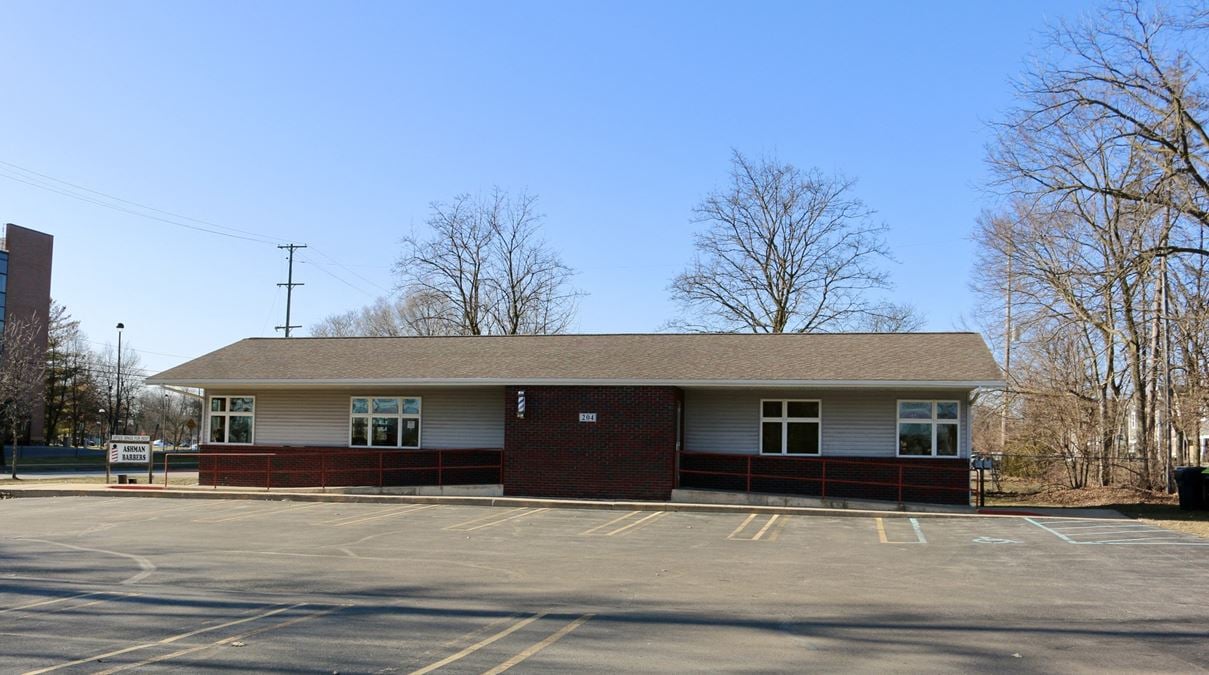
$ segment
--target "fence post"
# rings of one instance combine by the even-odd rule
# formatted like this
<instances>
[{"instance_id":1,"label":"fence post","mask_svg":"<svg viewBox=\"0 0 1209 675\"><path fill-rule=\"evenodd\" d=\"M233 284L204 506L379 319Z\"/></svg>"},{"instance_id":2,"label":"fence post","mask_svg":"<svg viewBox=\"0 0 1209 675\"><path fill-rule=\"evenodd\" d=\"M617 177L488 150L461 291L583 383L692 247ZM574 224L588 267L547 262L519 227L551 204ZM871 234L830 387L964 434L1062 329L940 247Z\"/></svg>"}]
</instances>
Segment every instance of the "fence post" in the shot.
<instances>
[{"instance_id":1,"label":"fence post","mask_svg":"<svg viewBox=\"0 0 1209 675\"><path fill-rule=\"evenodd\" d=\"M215 467L214 474L212 480L212 487L216 490L219 480L221 463L221 459L215 456Z\"/></svg>"},{"instance_id":2,"label":"fence post","mask_svg":"<svg viewBox=\"0 0 1209 675\"><path fill-rule=\"evenodd\" d=\"M826 499L826 475L827 459L821 459L821 499Z\"/></svg>"},{"instance_id":3,"label":"fence post","mask_svg":"<svg viewBox=\"0 0 1209 675\"><path fill-rule=\"evenodd\" d=\"M379 486L380 488L384 486L384 452L380 451L378 453L379 463Z\"/></svg>"},{"instance_id":4,"label":"fence post","mask_svg":"<svg viewBox=\"0 0 1209 675\"><path fill-rule=\"evenodd\" d=\"M437 451L438 467L438 486L443 487L443 453L442 449Z\"/></svg>"},{"instance_id":5,"label":"fence post","mask_svg":"<svg viewBox=\"0 0 1209 675\"><path fill-rule=\"evenodd\" d=\"M751 456L749 455L746 462L746 492L751 493Z\"/></svg>"},{"instance_id":6,"label":"fence post","mask_svg":"<svg viewBox=\"0 0 1209 675\"><path fill-rule=\"evenodd\" d=\"M903 466L900 464L898 467L898 501L900 504L903 503Z\"/></svg>"},{"instance_id":7,"label":"fence post","mask_svg":"<svg viewBox=\"0 0 1209 675\"><path fill-rule=\"evenodd\" d=\"M169 456L166 451L164 454L164 487L167 488L168 486L168 462Z\"/></svg>"},{"instance_id":8,"label":"fence post","mask_svg":"<svg viewBox=\"0 0 1209 675\"><path fill-rule=\"evenodd\" d=\"M266 455L266 490L270 490L271 486L272 456L270 455Z\"/></svg>"},{"instance_id":9,"label":"fence post","mask_svg":"<svg viewBox=\"0 0 1209 675\"><path fill-rule=\"evenodd\" d=\"M326 490L326 453L320 453L320 470L321 486L321 490L325 492Z\"/></svg>"}]
</instances>

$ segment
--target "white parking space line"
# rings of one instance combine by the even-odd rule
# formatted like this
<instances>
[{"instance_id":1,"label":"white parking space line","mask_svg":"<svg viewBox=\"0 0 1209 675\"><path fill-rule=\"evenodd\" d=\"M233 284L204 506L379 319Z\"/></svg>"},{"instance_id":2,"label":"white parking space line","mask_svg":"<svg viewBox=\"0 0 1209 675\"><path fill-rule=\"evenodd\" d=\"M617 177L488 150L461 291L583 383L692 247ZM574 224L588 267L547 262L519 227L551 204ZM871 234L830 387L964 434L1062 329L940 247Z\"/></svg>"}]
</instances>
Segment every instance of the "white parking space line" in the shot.
<instances>
[{"instance_id":1,"label":"white parking space line","mask_svg":"<svg viewBox=\"0 0 1209 675\"><path fill-rule=\"evenodd\" d=\"M1072 537L1102 537L1107 535L1126 534L1145 534L1155 532L1152 528L1144 526L1124 529L1097 530L1090 532L1073 532L1067 531L1068 535ZM1173 534L1171 533L1160 533L1163 534Z\"/></svg>"},{"instance_id":2,"label":"white parking space line","mask_svg":"<svg viewBox=\"0 0 1209 675\"><path fill-rule=\"evenodd\" d=\"M332 607L328 609L313 612L278 623L254 629L237 635L233 635L213 642L186 648L170 653L146 659L135 663L127 664L96 672L94 675L107 675L132 669L144 667L151 664L161 662L205 650L237 642L250 637L271 631L277 630L327 615L342 609L341 607Z\"/></svg>"},{"instance_id":3,"label":"white parking space line","mask_svg":"<svg viewBox=\"0 0 1209 675\"><path fill-rule=\"evenodd\" d=\"M741 536L758 515L753 513L748 516L738 527L727 536L727 540L738 541L776 541L785 522L780 514L773 514L764 522L758 523L759 528L752 536Z\"/></svg>"},{"instance_id":4,"label":"white parking space line","mask_svg":"<svg viewBox=\"0 0 1209 675\"><path fill-rule=\"evenodd\" d=\"M909 520L916 538L916 541L890 541L887 535L884 519L881 517L875 517L875 525L880 543L887 544L927 544L927 540L924 535L921 526L916 518L909 518Z\"/></svg>"},{"instance_id":5,"label":"white parking space line","mask_svg":"<svg viewBox=\"0 0 1209 675\"><path fill-rule=\"evenodd\" d=\"M206 509L211 510L214 505L206 504L189 503L165 508L148 511L138 511L135 515L140 516L140 520L147 520L158 517L165 514L179 514L185 511ZM130 522L129 518L123 518L123 522Z\"/></svg>"},{"instance_id":6,"label":"white parking space line","mask_svg":"<svg viewBox=\"0 0 1209 675\"><path fill-rule=\"evenodd\" d=\"M254 518L264 516L275 515L289 511L298 511L313 508L320 506L324 506L324 502L316 502L302 505L294 504L280 508L268 510L260 510L232 515L226 515L215 517L200 518L192 520L195 523L219 523Z\"/></svg>"},{"instance_id":7,"label":"white parking space line","mask_svg":"<svg viewBox=\"0 0 1209 675\"><path fill-rule=\"evenodd\" d=\"M1093 536L1100 533L1116 531L1135 531L1139 530L1146 531L1153 530L1152 526L1141 524L1118 524L1095 527L1080 527L1076 528L1061 526L1056 528L1072 536Z\"/></svg>"},{"instance_id":8,"label":"white parking space line","mask_svg":"<svg viewBox=\"0 0 1209 675\"><path fill-rule=\"evenodd\" d=\"M605 533L604 536L624 535L637 529L644 527L648 524L667 515L666 511L658 511L613 530Z\"/></svg>"},{"instance_id":9,"label":"white parking space line","mask_svg":"<svg viewBox=\"0 0 1209 675\"><path fill-rule=\"evenodd\" d=\"M366 515L347 516L322 522L321 524L336 527L341 527L399 515L404 515L427 509L435 508L440 505L433 504L427 505L420 505L415 504Z\"/></svg>"},{"instance_id":10,"label":"white parking space line","mask_svg":"<svg viewBox=\"0 0 1209 675\"><path fill-rule=\"evenodd\" d=\"M760 540L769 530L781 517L780 514L774 514L769 519L765 525L754 535L753 540Z\"/></svg>"},{"instance_id":11,"label":"white parking space line","mask_svg":"<svg viewBox=\"0 0 1209 675\"><path fill-rule=\"evenodd\" d=\"M492 527L549 511L548 507L536 508L521 507L501 514L496 514L449 526L442 529L456 531L473 531Z\"/></svg>"},{"instance_id":12,"label":"white parking space line","mask_svg":"<svg viewBox=\"0 0 1209 675\"><path fill-rule=\"evenodd\" d=\"M1066 543L1088 545L1209 546L1209 541L1197 541L1193 536L1144 524L1128 525L1117 522L1110 524L1091 525L1084 521L1073 520L1043 523L1031 518L1024 518L1025 521L1057 537ZM1120 535L1138 535L1133 537L1124 537Z\"/></svg>"},{"instance_id":13,"label":"white parking space line","mask_svg":"<svg viewBox=\"0 0 1209 675\"><path fill-rule=\"evenodd\" d=\"M37 675L117 656L158 646L169 644L198 635L257 620L306 606L306 602L288 606L278 606L273 609L251 616L229 621L224 623L173 635L155 642L135 644L127 647L47 667L26 672L24 675Z\"/></svg>"},{"instance_id":14,"label":"white parking space line","mask_svg":"<svg viewBox=\"0 0 1209 675\"><path fill-rule=\"evenodd\" d=\"M1079 541L1073 542L1079 544L1119 544L1123 543L1170 544L1195 544L1195 542L1189 542L1183 539L1160 535L1145 537L1121 537L1118 535L1107 538L1088 541ZM1204 545L1209 545L1209 542L1205 542Z\"/></svg>"},{"instance_id":15,"label":"white parking space line","mask_svg":"<svg viewBox=\"0 0 1209 675\"><path fill-rule=\"evenodd\" d=\"M0 614L20 611L59 603L75 599L80 599L103 594L108 595L122 595L118 593L106 592L90 592L67 596L34 602L28 604L2 609L0 609Z\"/></svg>"},{"instance_id":16,"label":"white parking space line","mask_svg":"<svg viewBox=\"0 0 1209 675\"><path fill-rule=\"evenodd\" d=\"M567 624L554 633L518 653L509 659L484 673L484 675L498 675L510 669L553 644L591 619L594 615L589 613L583 615Z\"/></svg>"},{"instance_id":17,"label":"white parking space line","mask_svg":"<svg viewBox=\"0 0 1209 675\"><path fill-rule=\"evenodd\" d=\"M1056 525L1068 526L1075 525L1089 525L1093 526L1104 525L1106 519L1100 518L1046 518L1046 523L1052 523ZM1120 523L1121 518L1111 519L1116 523Z\"/></svg>"},{"instance_id":18,"label":"white parking space line","mask_svg":"<svg viewBox=\"0 0 1209 675\"><path fill-rule=\"evenodd\" d=\"M1079 543L1064 534L1030 518L1027 517L1023 519L1029 523L1056 536L1064 541L1073 544Z\"/></svg>"},{"instance_id":19,"label":"white parking space line","mask_svg":"<svg viewBox=\"0 0 1209 675\"><path fill-rule=\"evenodd\" d=\"M732 540L736 538L757 516L756 512L747 516L747 518L728 535L727 539Z\"/></svg>"},{"instance_id":20,"label":"white parking space line","mask_svg":"<svg viewBox=\"0 0 1209 675\"><path fill-rule=\"evenodd\" d=\"M582 535L592 535L599 531L614 525L619 524L641 513L640 511L631 511L612 519L602 524L595 526L580 533ZM754 518L754 513L750 518Z\"/></svg>"},{"instance_id":21,"label":"white parking space line","mask_svg":"<svg viewBox=\"0 0 1209 675\"><path fill-rule=\"evenodd\" d=\"M497 641L502 639L532 623L539 620L546 615L545 611L519 620L506 628L471 645L456 653L411 672L410 675L424 675L461 659Z\"/></svg>"}]
</instances>

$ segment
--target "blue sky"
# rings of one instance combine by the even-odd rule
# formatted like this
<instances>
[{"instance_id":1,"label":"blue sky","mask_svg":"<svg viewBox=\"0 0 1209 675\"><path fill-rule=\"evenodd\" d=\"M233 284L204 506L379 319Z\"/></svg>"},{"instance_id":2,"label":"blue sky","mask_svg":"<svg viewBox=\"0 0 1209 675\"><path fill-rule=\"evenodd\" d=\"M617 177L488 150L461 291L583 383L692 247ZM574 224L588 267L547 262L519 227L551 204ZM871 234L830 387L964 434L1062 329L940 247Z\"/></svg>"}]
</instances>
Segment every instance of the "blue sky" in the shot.
<instances>
[{"instance_id":1,"label":"blue sky","mask_svg":"<svg viewBox=\"0 0 1209 675\"><path fill-rule=\"evenodd\" d=\"M1088 10L1088 3L1024 1L1005 3L432 2L428 3L180 2L7 2L0 4L0 130L0 215L0 219L56 235L53 290L98 344L111 340L118 320L149 371L161 369L247 336L271 335L284 316L284 255L270 244L213 235L108 209L10 179L31 177L15 165L90 189L280 242L305 242L293 317L302 325L369 301L393 288L392 268L402 235L423 229L429 201L500 187L539 194L548 240L580 274L579 332L654 331L675 313L665 288L692 254L690 208L726 178L730 148L856 177L858 193L890 228L895 301L912 303L927 315L930 330L952 330L970 310L971 226L991 198L982 191L987 124L1011 104L1010 78L1021 70L1047 23Z\"/></svg>"}]
</instances>

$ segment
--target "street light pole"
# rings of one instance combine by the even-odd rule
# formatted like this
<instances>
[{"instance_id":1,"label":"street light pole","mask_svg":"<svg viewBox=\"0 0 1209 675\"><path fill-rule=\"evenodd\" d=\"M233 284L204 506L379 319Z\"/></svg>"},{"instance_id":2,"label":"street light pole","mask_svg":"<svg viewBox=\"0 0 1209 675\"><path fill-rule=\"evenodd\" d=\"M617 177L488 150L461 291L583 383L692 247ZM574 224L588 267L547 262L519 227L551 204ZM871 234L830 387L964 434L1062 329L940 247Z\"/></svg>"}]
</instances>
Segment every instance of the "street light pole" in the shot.
<instances>
[{"instance_id":1,"label":"street light pole","mask_svg":"<svg viewBox=\"0 0 1209 675\"><path fill-rule=\"evenodd\" d=\"M164 453L167 454L166 445L166 428L165 424L167 408L169 403L169 395L166 391L163 395L160 420L159 425L159 439ZM154 460L154 453L155 447L153 442L157 439L152 439L152 443L148 455L148 485L152 484L153 480Z\"/></svg>"},{"instance_id":2,"label":"street light pole","mask_svg":"<svg viewBox=\"0 0 1209 675\"><path fill-rule=\"evenodd\" d=\"M125 324L119 322L116 326L118 332L117 353L116 384L116 391L117 393L114 413L115 427L121 423L121 383L122 333Z\"/></svg>"},{"instance_id":3,"label":"street light pole","mask_svg":"<svg viewBox=\"0 0 1209 675\"><path fill-rule=\"evenodd\" d=\"M99 444L105 456L106 478L106 485L109 484L111 476L111 467L109 451L109 440L101 438ZM99 417L98 422L99 426L104 423L106 411L103 408L98 410ZM110 423L109 428L110 434L112 437L112 415L108 418ZM98 429L98 436L104 433L104 428Z\"/></svg>"}]
</instances>

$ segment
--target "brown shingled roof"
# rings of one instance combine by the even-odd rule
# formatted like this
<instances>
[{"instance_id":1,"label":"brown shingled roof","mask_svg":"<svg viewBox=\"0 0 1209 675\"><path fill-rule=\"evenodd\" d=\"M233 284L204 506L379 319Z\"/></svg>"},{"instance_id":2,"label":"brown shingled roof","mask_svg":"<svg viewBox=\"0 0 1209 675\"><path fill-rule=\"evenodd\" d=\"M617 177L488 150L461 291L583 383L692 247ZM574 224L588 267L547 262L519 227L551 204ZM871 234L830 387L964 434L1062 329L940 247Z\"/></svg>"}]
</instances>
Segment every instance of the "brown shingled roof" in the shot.
<instances>
[{"instance_id":1,"label":"brown shingled roof","mask_svg":"<svg viewBox=\"0 0 1209 675\"><path fill-rule=\"evenodd\" d=\"M746 383L776 385L938 384L992 386L1003 378L983 339L976 333L840 334L652 334L370 338L248 338L151 377L148 383L190 386L247 385L400 384L555 383L740 385Z\"/></svg>"}]
</instances>

